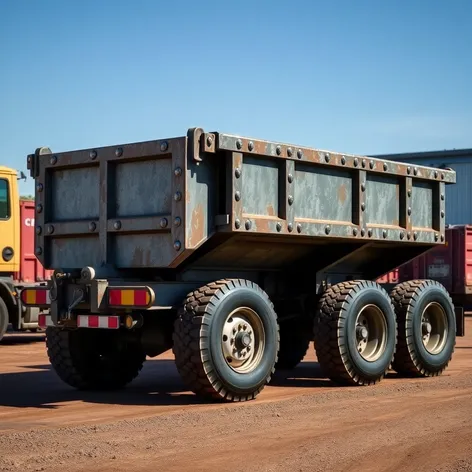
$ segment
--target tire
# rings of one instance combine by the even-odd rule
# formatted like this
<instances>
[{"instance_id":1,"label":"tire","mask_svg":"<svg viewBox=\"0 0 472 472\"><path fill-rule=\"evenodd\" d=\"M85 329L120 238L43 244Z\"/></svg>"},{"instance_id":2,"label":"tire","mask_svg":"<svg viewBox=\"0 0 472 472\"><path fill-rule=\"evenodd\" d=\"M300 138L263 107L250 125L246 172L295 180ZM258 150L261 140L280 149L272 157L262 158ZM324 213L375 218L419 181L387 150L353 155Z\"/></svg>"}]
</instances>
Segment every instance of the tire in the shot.
<instances>
[{"instance_id":1,"label":"tire","mask_svg":"<svg viewBox=\"0 0 472 472\"><path fill-rule=\"evenodd\" d=\"M443 285L435 281L429 280L415 280L399 284L391 291L391 296L395 309L399 327L398 342L396 353L392 367L396 372L403 376L427 377L440 375L447 367L452 357L455 348L456 324L454 306L450 296Z\"/></svg>"},{"instance_id":2,"label":"tire","mask_svg":"<svg viewBox=\"0 0 472 472\"><path fill-rule=\"evenodd\" d=\"M249 281L238 279L227 279L211 283L189 294L180 309L174 327L174 341L173 350L178 371L188 388L196 394L209 399L223 401L245 401L254 399L270 381L277 358L279 346L279 331L276 314L272 304L267 295L259 286ZM236 356L233 346L240 355L240 359ZM245 345L251 347L248 351Z\"/></svg>"},{"instance_id":3,"label":"tire","mask_svg":"<svg viewBox=\"0 0 472 472\"><path fill-rule=\"evenodd\" d=\"M296 324L296 321L289 321L280 325L280 346L278 356L278 360L275 366L276 370L292 370L303 360L308 350L310 342L310 337L302 327Z\"/></svg>"},{"instance_id":4,"label":"tire","mask_svg":"<svg viewBox=\"0 0 472 472\"><path fill-rule=\"evenodd\" d=\"M9 323L9 316L8 309L5 303L1 297L0 299L0 341L1 341L5 334L7 330Z\"/></svg>"},{"instance_id":5,"label":"tire","mask_svg":"<svg viewBox=\"0 0 472 472\"><path fill-rule=\"evenodd\" d=\"M122 332L108 330L83 328L69 331L49 326L46 330L46 340L47 352L51 363L58 376L67 384L79 390L112 390L121 388L130 382L139 374L145 360L145 356L137 345L127 343Z\"/></svg>"},{"instance_id":6,"label":"tire","mask_svg":"<svg viewBox=\"0 0 472 472\"><path fill-rule=\"evenodd\" d=\"M387 292L377 282L367 281L350 281L337 284L327 289L321 298L314 325L314 333L316 354L322 370L333 381L341 385L373 385L382 380L390 367L395 351L397 332L395 312Z\"/></svg>"}]
</instances>

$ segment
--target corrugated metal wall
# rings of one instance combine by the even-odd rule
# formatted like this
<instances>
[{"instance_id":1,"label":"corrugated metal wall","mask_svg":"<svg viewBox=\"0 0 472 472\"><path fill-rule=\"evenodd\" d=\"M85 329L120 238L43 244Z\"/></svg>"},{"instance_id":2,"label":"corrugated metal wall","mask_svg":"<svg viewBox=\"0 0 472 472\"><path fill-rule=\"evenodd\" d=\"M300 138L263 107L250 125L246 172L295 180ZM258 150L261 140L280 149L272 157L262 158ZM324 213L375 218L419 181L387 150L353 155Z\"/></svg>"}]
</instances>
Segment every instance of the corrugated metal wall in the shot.
<instances>
[{"instance_id":1,"label":"corrugated metal wall","mask_svg":"<svg viewBox=\"0 0 472 472\"><path fill-rule=\"evenodd\" d=\"M377 155L377 157L393 160L409 162L433 167L449 167L455 170L457 175L457 183L455 184L446 186L446 224L472 224L472 149L462 149L464 150L442 151L428 152L422 153Z\"/></svg>"}]
</instances>

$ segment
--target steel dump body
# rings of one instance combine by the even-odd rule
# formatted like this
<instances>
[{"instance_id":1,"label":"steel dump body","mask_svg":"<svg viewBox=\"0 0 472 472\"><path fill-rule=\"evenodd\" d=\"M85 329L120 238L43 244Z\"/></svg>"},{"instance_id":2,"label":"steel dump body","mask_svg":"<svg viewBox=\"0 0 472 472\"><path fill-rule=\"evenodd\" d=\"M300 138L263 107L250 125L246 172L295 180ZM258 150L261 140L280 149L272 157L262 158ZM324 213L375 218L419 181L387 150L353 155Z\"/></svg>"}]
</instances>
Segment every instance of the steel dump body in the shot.
<instances>
[{"instance_id":1,"label":"steel dump body","mask_svg":"<svg viewBox=\"0 0 472 472\"><path fill-rule=\"evenodd\" d=\"M218 133L206 133L197 128L189 130L187 136L139 143L53 154L45 147L28 157L28 166L36 181L36 255L47 269L78 269L89 265L106 276L116 269L122 274L134 269L180 269L191 267L250 269L279 269L314 257L311 269L317 272L341 259L349 259L349 271L372 277L381 275L444 240L445 184L455 182L455 172L381 160L250 139Z\"/></svg>"}]
</instances>

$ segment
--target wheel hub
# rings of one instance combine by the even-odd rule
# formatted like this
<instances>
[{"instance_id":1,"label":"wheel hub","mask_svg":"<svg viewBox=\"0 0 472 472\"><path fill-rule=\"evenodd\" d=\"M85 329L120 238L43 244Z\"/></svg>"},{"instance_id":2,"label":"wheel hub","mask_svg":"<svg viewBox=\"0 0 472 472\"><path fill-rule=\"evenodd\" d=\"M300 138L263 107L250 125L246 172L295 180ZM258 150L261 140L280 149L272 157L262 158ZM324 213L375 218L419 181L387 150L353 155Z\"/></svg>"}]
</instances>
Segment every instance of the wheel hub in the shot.
<instances>
[{"instance_id":1,"label":"wheel hub","mask_svg":"<svg viewBox=\"0 0 472 472\"><path fill-rule=\"evenodd\" d=\"M422 338L423 344L426 350L431 354L438 354L443 350L446 343L448 331L447 318L446 314L442 306L439 303L433 302L426 306L423 312L421 320Z\"/></svg>"},{"instance_id":2,"label":"wheel hub","mask_svg":"<svg viewBox=\"0 0 472 472\"><path fill-rule=\"evenodd\" d=\"M380 308L374 305L366 305L360 312L356 321L356 335L357 349L360 355L367 361L373 362L378 359L382 355L386 348L387 332L387 326L385 316Z\"/></svg>"}]
</instances>

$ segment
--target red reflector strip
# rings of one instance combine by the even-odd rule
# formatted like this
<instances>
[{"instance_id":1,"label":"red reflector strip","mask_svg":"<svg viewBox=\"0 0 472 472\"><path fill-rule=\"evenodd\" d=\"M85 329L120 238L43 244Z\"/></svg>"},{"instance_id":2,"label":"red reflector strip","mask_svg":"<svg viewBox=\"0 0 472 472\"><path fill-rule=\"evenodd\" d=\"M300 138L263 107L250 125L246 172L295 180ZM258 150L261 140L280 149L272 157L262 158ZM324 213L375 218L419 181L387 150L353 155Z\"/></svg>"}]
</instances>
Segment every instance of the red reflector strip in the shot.
<instances>
[{"instance_id":1,"label":"red reflector strip","mask_svg":"<svg viewBox=\"0 0 472 472\"><path fill-rule=\"evenodd\" d=\"M109 305L116 307L120 306L127 307L148 307L151 302L151 294L150 290L146 289L108 289L108 297Z\"/></svg>"},{"instance_id":2,"label":"red reflector strip","mask_svg":"<svg viewBox=\"0 0 472 472\"><path fill-rule=\"evenodd\" d=\"M89 328L112 329L119 329L119 316L110 316L88 315L77 315L77 327L82 328Z\"/></svg>"},{"instance_id":3,"label":"red reflector strip","mask_svg":"<svg viewBox=\"0 0 472 472\"><path fill-rule=\"evenodd\" d=\"M35 306L36 305L50 305L50 301L49 290L45 289L27 288L22 290L20 298L23 304Z\"/></svg>"},{"instance_id":4,"label":"red reflector strip","mask_svg":"<svg viewBox=\"0 0 472 472\"><path fill-rule=\"evenodd\" d=\"M51 316L42 313L38 315L38 324L41 329L44 329L48 327L49 326L54 326Z\"/></svg>"}]
</instances>

